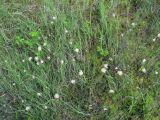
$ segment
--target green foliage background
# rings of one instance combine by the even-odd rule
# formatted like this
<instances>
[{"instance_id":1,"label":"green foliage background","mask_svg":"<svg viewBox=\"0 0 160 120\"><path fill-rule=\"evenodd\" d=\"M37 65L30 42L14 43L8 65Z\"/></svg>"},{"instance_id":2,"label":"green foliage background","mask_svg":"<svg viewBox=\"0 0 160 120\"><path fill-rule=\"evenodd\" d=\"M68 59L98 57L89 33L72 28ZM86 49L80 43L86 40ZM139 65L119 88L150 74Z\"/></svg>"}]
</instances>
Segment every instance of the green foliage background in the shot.
<instances>
[{"instance_id":1,"label":"green foliage background","mask_svg":"<svg viewBox=\"0 0 160 120\"><path fill-rule=\"evenodd\" d=\"M89 120L160 120L160 75L154 72L160 72L160 38L156 35L160 33L160 0L80 0L1 0L0 3L0 119L11 120ZM38 65L34 59L37 55L45 63ZM109 66L106 73L102 73L101 69L106 62ZM119 76L115 67L123 71L123 75ZM60 94L60 99L54 99L54 93ZM78 73L81 69L85 75L79 77ZM75 86L69 82L73 79L76 80ZM109 93L110 89L115 90L114 94ZM38 46L42 46L42 51L38 51ZM28 111L24 110L28 106L32 108ZM78 54L74 50L76 48L80 50ZM143 74L142 69L145 68L147 72ZM142 63L143 58L147 60L145 63ZM42 96L37 96L37 93L42 93ZM29 57L34 58L29 62ZM65 64L60 64L62 59ZM46 59L49 55L51 59ZM45 105L49 109L44 109ZM156 41L152 41L155 37ZM53 19L54 16L58 19Z\"/></svg>"}]
</instances>

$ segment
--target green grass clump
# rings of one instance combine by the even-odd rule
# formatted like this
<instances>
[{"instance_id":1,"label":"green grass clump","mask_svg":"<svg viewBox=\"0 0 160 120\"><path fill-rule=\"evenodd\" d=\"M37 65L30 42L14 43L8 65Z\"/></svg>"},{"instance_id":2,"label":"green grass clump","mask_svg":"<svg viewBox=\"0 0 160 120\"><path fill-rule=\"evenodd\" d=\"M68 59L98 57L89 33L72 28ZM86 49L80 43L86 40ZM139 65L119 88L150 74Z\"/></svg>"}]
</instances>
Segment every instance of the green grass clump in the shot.
<instances>
[{"instance_id":1,"label":"green grass clump","mask_svg":"<svg viewBox=\"0 0 160 120\"><path fill-rule=\"evenodd\" d=\"M0 3L0 119L11 120L102 120L160 120L160 74L160 64L159 60L160 46L160 21L160 4L159 0L152 1L146 0L123 0L121 1L115 0L28 0L1 0Z\"/></svg>"}]
</instances>

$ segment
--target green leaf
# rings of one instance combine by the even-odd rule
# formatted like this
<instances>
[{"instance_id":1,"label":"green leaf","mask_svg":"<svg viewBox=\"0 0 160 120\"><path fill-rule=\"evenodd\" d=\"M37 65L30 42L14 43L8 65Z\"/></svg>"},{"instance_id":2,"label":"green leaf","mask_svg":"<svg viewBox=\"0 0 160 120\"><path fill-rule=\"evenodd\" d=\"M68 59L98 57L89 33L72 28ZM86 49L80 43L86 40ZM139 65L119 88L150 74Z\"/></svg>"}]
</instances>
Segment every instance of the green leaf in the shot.
<instances>
[{"instance_id":1,"label":"green leaf","mask_svg":"<svg viewBox=\"0 0 160 120\"><path fill-rule=\"evenodd\" d=\"M30 32L30 35L33 37L39 37L39 33L35 31L31 31L33 32Z\"/></svg>"},{"instance_id":2,"label":"green leaf","mask_svg":"<svg viewBox=\"0 0 160 120\"><path fill-rule=\"evenodd\" d=\"M33 47L33 42L28 40L24 42L26 43L25 44L29 46L29 47Z\"/></svg>"},{"instance_id":3,"label":"green leaf","mask_svg":"<svg viewBox=\"0 0 160 120\"><path fill-rule=\"evenodd\" d=\"M97 51L101 56L105 57L105 56L109 55L109 53L107 49L105 50L99 46L97 47Z\"/></svg>"},{"instance_id":4,"label":"green leaf","mask_svg":"<svg viewBox=\"0 0 160 120\"><path fill-rule=\"evenodd\" d=\"M24 39L19 36L16 36L16 44L21 45L25 44L24 43Z\"/></svg>"}]
</instances>

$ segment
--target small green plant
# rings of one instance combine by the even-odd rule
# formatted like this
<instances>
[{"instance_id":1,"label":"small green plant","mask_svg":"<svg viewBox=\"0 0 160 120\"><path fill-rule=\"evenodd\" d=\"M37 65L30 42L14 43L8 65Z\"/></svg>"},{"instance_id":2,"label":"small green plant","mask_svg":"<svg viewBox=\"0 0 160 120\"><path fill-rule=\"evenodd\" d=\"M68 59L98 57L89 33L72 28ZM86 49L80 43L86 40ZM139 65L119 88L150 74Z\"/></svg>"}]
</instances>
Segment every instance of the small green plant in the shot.
<instances>
[{"instance_id":1,"label":"small green plant","mask_svg":"<svg viewBox=\"0 0 160 120\"><path fill-rule=\"evenodd\" d=\"M80 42L76 42L74 46L74 50L76 48L81 49L81 46Z\"/></svg>"},{"instance_id":2,"label":"small green plant","mask_svg":"<svg viewBox=\"0 0 160 120\"><path fill-rule=\"evenodd\" d=\"M30 46L28 47L32 48L38 44L39 36L40 38L39 32L33 31L29 33L30 37L29 35L30 39L26 39L20 36L16 36L16 44L21 47L26 46Z\"/></svg>"},{"instance_id":3,"label":"small green plant","mask_svg":"<svg viewBox=\"0 0 160 120\"><path fill-rule=\"evenodd\" d=\"M47 40L42 43L39 41L40 39L40 33L36 31L33 31L28 34L28 38L25 38L19 35L20 36L16 36L15 41L16 41L16 45L18 45L18 47L25 48L25 50L27 50L29 54L31 54L39 57L43 57L44 55L44 51L40 50L37 49L39 48L43 49L41 47L42 45L40 44L43 44L44 47L49 48L49 46L47 42Z\"/></svg>"},{"instance_id":4,"label":"small green plant","mask_svg":"<svg viewBox=\"0 0 160 120\"><path fill-rule=\"evenodd\" d=\"M109 54L108 50L106 49L101 48L103 47L98 46L97 48L97 52L103 57L110 55Z\"/></svg>"}]
</instances>

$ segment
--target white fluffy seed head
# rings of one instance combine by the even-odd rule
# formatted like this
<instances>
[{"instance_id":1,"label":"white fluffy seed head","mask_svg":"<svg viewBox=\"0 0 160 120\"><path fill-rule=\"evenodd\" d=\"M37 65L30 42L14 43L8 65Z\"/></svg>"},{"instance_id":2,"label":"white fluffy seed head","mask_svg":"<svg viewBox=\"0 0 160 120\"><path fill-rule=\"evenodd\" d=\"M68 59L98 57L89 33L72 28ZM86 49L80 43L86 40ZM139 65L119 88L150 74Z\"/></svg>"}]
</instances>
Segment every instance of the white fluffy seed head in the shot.
<instances>
[{"instance_id":1,"label":"white fluffy seed head","mask_svg":"<svg viewBox=\"0 0 160 120\"><path fill-rule=\"evenodd\" d=\"M160 38L160 33L156 36Z\"/></svg>"},{"instance_id":2,"label":"white fluffy seed head","mask_svg":"<svg viewBox=\"0 0 160 120\"><path fill-rule=\"evenodd\" d=\"M142 68L142 72L145 73L146 73L146 69L144 68Z\"/></svg>"},{"instance_id":3,"label":"white fluffy seed head","mask_svg":"<svg viewBox=\"0 0 160 120\"><path fill-rule=\"evenodd\" d=\"M22 62L24 63L25 61L23 58Z\"/></svg>"},{"instance_id":4,"label":"white fluffy seed head","mask_svg":"<svg viewBox=\"0 0 160 120\"><path fill-rule=\"evenodd\" d=\"M42 96L42 93L37 93L37 96L40 96L38 97Z\"/></svg>"},{"instance_id":5,"label":"white fluffy seed head","mask_svg":"<svg viewBox=\"0 0 160 120\"><path fill-rule=\"evenodd\" d=\"M71 45L74 43L71 41L68 43Z\"/></svg>"},{"instance_id":6,"label":"white fluffy seed head","mask_svg":"<svg viewBox=\"0 0 160 120\"><path fill-rule=\"evenodd\" d=\"M72 60L72 62L75 62L76 61L74 57Z\"/></svg>"},{"instance_id":7,"label":"white fluffy seed head","mask_svg":"<svg viewBox=\"0 0 160 120\"><path fill-rule=\"evenodd\" d=\"M142 63L145 63L146 61L146 59L144 59L143 58Z\"/></svg>"},{"instance_id":8,"label":"white fluffy seed head","mask_svg":"<svg viewBox=\"0 0 160 120\"><path fill-rule=\"evenodd\" d=\"M32 59L32 57L29 57L28 60L31 61Z\"/></svg>"},{"instance_id":9,"label":"white fluffy seed head","mask_svg":"<svg viewBox=\"0 0 160 120\"><path fill-rule=\"evenodd\" d=\"M118 67L115 67L115 70L118 70Z\"/></svg>"},{"instance_id":10,"label":"white fluffy seed head","mask_svg":"<svg viewBox=\"0 0 160 120\"><path fill-rule=\"evenodd\" d=\"M121 37L125 36L123 35L125 34L121 33Z\"/></svg>"},{"instance_id":11,"label":"white fluffy seed head","mask_svg":"<svg viewBox=\"0 0 160 120\"><path fill-rule=\"evenodd\" d=\"M122 77L123 73L122 71L118 71L117 73L120 77L121 75Z\"/></svg>"},{"instance_id":12,"label":"white fluffy seed head","mask_svg":"<svg viewBox=\"0 0 160 120\"><path fill-rule=\"evenodd\" d=\"M79 76L82 76L83 75L83 71L81 69L79 72Z\"/></svg>"},{"instance_id":13,"label":"white fluffy seed head","mask_svg":"<svg viewBox=\"0 0 160 120\"><path fill-rule=\"evenodd\" d=\"M58 18L55 16L52 17L54 21L55 20Z\"/></svg>"},{"instance_id":14,"label":"white fluffy seed head","mask_svg":"<svg viewBox=\"0 0 160 120\"><path fill-rule=\"evenodd\" d=\"M26 102L24 101L26 100L21 100L22 103Z\"/></svg>"},{"instance_id":15,"label":"white fluffy seed head","mask_svg":"<svg viewBox=\"0 0 160 120\"><path fill-rule=\"evenodd\" d=\"M68 31L69 30L65 29L65 33L68 33Z\"/></svg>"},{"instance_id":16,"label":"white fluffy seed head","mask_svg":"<svg viewBox=\"0 0 160 120\"><path fill-rule=\"evenodd\" d=\"M11 85L15 86L17 84L14 83Z\"/></svg>"},{"instance_id":17,"label":"white fluffy seed head","mask_svg":"<svg viewBox=\"0 0 160 120\"><path fill-rule=\"evenodd\" d=\"M28 111L32 108L30 106L26 106L25 110L26 108L26 111Z\"/></svg>"},{"instance_id":18,"label":"white fluffy seed head","mask_svg":"<svg viewBox=\"0 0 160 120\"><path fill-rule=\"evenodd\" d=\"M40 60L40 63L43 64L45 62L42 60Z\"/></svg>"},{"instance_id":19,"label":"white fluffy seed head","mask_svg":"<svg viewBox=\"0 0 160 120\"><path fill-rule=\"evenodd\" d=\"M38 61L39 59L37 55L34 59L36 60L34 61Z\"/></svg>"},{"instance_id":20,"label":"white fluffy seed head","mask_svg":"<svg viewBox=\"0 0 160 120\"><path fill-rule=\"evenodd\" d=\"M48 51L51 52L51 50L52 49L48 48Z\"/></svg>"},{"instance_id":21,"label":"white fluffy seed head","mask_svg":"<svg viewBox=\"0 0 160 120\"><path fill-rule=\"evenodd\" d=\"M113 58L110 57L109 60L112 61L113 61Z\"/></svg>"},{"instance_id":22,"label":"white fluffy seed head","mask_svg":"<svg viewBox=\"0 0 160 120\"><path fill-rule=\"evenodd\" d=\"M77 82L75 80L71 80L70 82L71 84L75 84Z\"/></svg>"},{"instance_id":23,"label":"white fluffy seed head","mask_svg":"<svg viewBox=\"0 0 160 120\"><path fill-rule=\"evenodd\" d=\"M92 105L89 105L89 106L90 111L93 107Z\"/></svg>"},{"instance_id":24,"label":"white fluffy seed head","mask_svg":"<svg viewBox=\"0 0 160 120\"><path fill-rule=\"evenodd\" d=\"M35 77L36 76L32 75L32 79L35 79Z\"/></svg>"},{"instance_id":25,"label":"white fluffy seed head","mask_svg":"<svg viewBox=\"0 0 160 120\"><path fill-rule=\"evenodd\" d=\"M136 24L135 23L131 23L131 24L134 28Z\"/></svg>"},{"instance_id":26,"label":"white fluffy seed head","mask_svg":"<svg viewBox=\"0 0 160 120\"><path fill-rule=\"evenodd\" d=\"M54 96L55 99L59 99L60 97L58 93L57 92Z\"/></svg>"},{"instance_id":27,"label":"white fluffy seed head","mask_svg":"<svg viewBox=\"0 0 160 120\"><path fill-rule=\"evenodd\" d=\"M115 17L117 15L114 13L112 13L112 16Z\"/></svg>"},{"instance_id":28,"label":"white fluffy seed head","mask_svg":"<svg viewBox=\"0 0 160 120\"><path fill-rule=\"evenodd\" d=\"M45 42L44 41L43 46L47 46L47 42Z\"/></svg>"},{"instance_id":29,"label":"white fluffy seed head","mask_svg":"<svg viewBox=\"0 0 160 120\"><path fill-rule=\"evenodd\" d=\"M60 62L62 66L64 64L64 60L62 60Z\"/></svg>"},{"instance_id":30,"label":"white fluffy seed head","mask_svg":"<svg viewBox=\"0 0 160 120\"><path fill-rule=\"evenodd\" d=\"M103 64L104 68L108 69L108 64L104 64L104 66Z\"/></svg>"},{"instance_id":31,"label":"white fluffy seed head","mask_svg":"<svg viewBox=\"0 0 160 120\"><path fill-rule=\"evenodd\" d=\"M106 71L106 68L102 68L101 71L102 73L106 73L107 69Z\"/></svg>"},{"instance_id":32,"label":"white fluffy seed head","mask_svg":"<svg viewBox=\"0 0 160 120\"><path fill-rule=\"evenodd\" d=\"M153 42L157 41L156 40L156 38L152 39Z\"/></svg>"},{"instance_id":33,"label":"white fluffy seed head","mask_svg":"<svg viewBox=\"0 0 160 120\"><path fill-rule=\"evenodd\" d=\"M48 108L45 104L44 109L48 109Z\"/></svg>"},{"instance_id":34,"label":"white fluffy seed head","mask_svg":"<svg viewBox=\"0 0 160 120\"><path fill-rule=\"evenodd\" d=\"M158 71L155 71L156 76L158 73Z\"/></svg>"},{"instance_id":35,"label":"white fluffy seed head","mask_svg":"<svg viewBox=\"0 0 160 120\"><path fill-rule=\"evenodd\" d=\"M51 24L54 24L53 20L52 22L51 20Z\"/></svg>"},{"instance_id":36,"label":"white fluffy seed head","mask_svg":"<svg viewBox=\"0 0 160 120\"><path fill-rule=\"evenodd\" d=\"M105 107L102 109L105 111L109 110Z\"/></svg>"},{"instance_id":37,"label":"white fluffy seed head","mask_svg":"<svg viewBox=\"0 0 160 120\"><path fill-rule=\"evenodd\" d=\"M77 53L80 51L78 50L80 49L76 48L73 50Z\"/></svg>"},{"instance_id":38,"label":"white fluffy seed head","mask_svg":"<svg viewBox=\"0 0 160 120\"><path fill-rule=\"evenodd\" d=\"M110 91L109 89L109 93L113 94L114 92L115 94L115 91L111 89Z\"/></svg>"},{"instance_id":39,"label":"white fluffy seed head","mask_svg":"<svg viewBox=\"0 0 160 120\"><path fill-rule=\"evenodd\" d=\"M47 59L50 60L52 58L49 56L47 56Z\"/></svg>"},{"instance_id":40,"label":"white fluffy seed head","mask_svg":"<svg viewBox=\"0 0 160 120\"><path fill-rule=\"evenodd\" d=\"M42 51L42 47L40 46L38 46L38 51Z\"/></svg>"}]
</instances>

